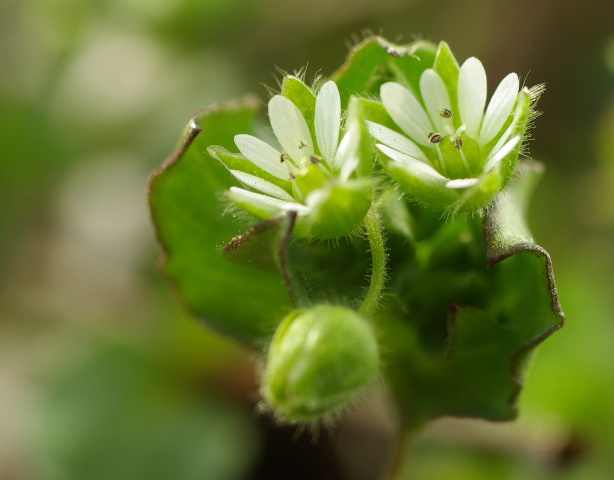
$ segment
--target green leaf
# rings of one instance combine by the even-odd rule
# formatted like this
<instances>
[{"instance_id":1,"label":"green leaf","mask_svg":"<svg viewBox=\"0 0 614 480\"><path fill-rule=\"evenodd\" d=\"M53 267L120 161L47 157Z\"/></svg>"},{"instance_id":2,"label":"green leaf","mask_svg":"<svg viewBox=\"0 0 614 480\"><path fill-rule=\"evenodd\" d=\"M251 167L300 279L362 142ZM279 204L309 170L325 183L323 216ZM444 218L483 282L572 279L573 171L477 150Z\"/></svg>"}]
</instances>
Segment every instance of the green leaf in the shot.
<instances>
[{"instance_id":1,"label":"green leaf","mask_svg":"<svg viewBox=\"0 0 614 480\"><path fill-rule=\"evenodd\" d=\"M223 252L225 257L237 263L264 269L272 269L282 273L285 269L285 254L292 232L296 218L296 212L288 212L279 216L259 222L244 233L235 237L224 247Z\"/></svg>"},{"instance_id":2,"label":"green leaf","mask_svg":"<svg viewBox=\"0 0 614 480\"><path fill-rule=\"evenodd\" d=\"M220 247L246 229L246 225L227 212L228 205L221 198L221 193L237 183L224 167L204 153L209 145L216 144L226 148L232 147L234 135L254 131L259 102L251 97L234 103L217 105L200 111L192 117L185 130L178 148L152 177L150 182L149 201L158 240L164 253L163 270L189 309L211 327L254 346L260 344L272 334L278 321L293 308L283 279L276 271L264 271L253 267L242 265L225 258Z\"/></svg>"},{"instance_id":3,"label":"green leaf","mask_svg":"<svg viewBox=\"0 0 614 480\"><path fill-rule=\"evenodd\" d=\"M499 196L483 220L483 249L479 246L478 219L457 218L441 227L429 237L416 243L416 256L397 257L390 262L390 293L378 315L382 343L387 346L386 373L396 394L399 405L409 423L414 424L445 415L480 418L497 421L513 419L517 414L517 402L531 357L538 345L563 325L564 317L558 299L550 257L543 248L533 243L524 218L529 197L542 169L538 163L523 163L520 178Z\"/></svg>"}]
</instances>

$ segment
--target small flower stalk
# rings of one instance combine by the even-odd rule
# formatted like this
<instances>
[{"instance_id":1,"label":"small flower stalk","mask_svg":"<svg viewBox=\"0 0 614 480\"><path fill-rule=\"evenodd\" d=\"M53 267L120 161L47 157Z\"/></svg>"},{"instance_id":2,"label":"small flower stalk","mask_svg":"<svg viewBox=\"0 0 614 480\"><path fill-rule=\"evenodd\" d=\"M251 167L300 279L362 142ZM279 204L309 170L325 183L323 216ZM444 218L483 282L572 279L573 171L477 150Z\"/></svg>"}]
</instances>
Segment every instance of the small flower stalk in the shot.
<instances>
[{"instance_id":1,"label":"small flower stalk","mask_svg":"<svg viewBox=\"0 0 614 480\"><path fill-rule=\"evenodd\" d=\"M300 86L302 95L292 100L283 95L273 95L267 106L272 129L278 143L273 146L254 136L245 134L236 135L234 140L240 154L233 154L218 146L208 148L209 153L223 163L243 186L231 187L225 196L230 202L260 219L265 219L290 210L297 212L298 216L294 234L298 237L322 239L331 239L347 235L359 227L371 203L371 186L369 180L361 176L365 163L370 167L372 160L370 151L361 151L360 132L363 124L355 111L350 113L343 137L340 142L342 112L339 91L334 81L325 82L315 98L308 87L295 77L286 77L286 81ZM314 112L312 119L306 120L305 112Z\"/></svg>"},{"instance_id":2,"label":"small flower stalk","mask_svg":"<svg viewBox=\"0 0 614 480\"><path fill-rule=\"evenodd\" d=\"M265 400L283 421L311 421L327 415L332 415L358 394L374 378L379 366L379 351L374 331L370 323L352 310L344 307L321 304L311 308L294 311L281 322L269 347L261 388L261 392Z\"/></svg>"},{"instance_id":3,"label":"small flower stalk","mask_svg":"<svg viewBox=\"0 0 614 480\"><path fill-rule=\"evenodd\" d=\"M459 68L446 44L441 43L433 68L425 69L420 78L418 91L412 91L399 83L389 82L382 85L380 93L383 105L400 132L376 123L369 123L369 131L376 140L378 150L383 154L385 171L420 203L437 210L443 210L450 214L479 211L488 205L511 179L531 121L534 116L533 106L544 87L520 88L518 74L510 73L499 84L487 105L487 79L483 65L476 57L469 58Z\"/></svg>"}]
</instances>

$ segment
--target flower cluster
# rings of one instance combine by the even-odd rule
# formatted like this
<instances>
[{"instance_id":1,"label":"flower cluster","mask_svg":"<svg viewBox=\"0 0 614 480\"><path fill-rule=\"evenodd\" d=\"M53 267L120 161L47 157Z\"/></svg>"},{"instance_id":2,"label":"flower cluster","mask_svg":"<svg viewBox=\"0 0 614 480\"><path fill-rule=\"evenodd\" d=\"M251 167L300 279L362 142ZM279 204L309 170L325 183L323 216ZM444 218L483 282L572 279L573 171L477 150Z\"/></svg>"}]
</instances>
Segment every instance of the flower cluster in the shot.
<instances>
[{"instance_id":1,"label":"flower cluster","mask_svg":"<svg viewBox=\"0 0 614 480\"><path fill-rule=\"evenodd\" d=\"M259 218L268 218L286 211L294 211L298 214L295 236L321 239L336 238L350 233L358 228L371 203L371 187L368 180L353 177L361 161L358 142L359 136L351 124L347 125L345 134L339 143L342 114L340 95L336 84L330 80L321 87L315 100L314 135L300 108L289 99L281 95L274 95L268 103L268 112L272 130L280 146L272 146L255 136L244 134L236 135L234 141L242 156L257 168L257 172L249 172L233 167L230 156L220 147L209 147L209 153L220 160L229 168L230 172L245 188L231 187L226 196L231 202Z\"/></svg>"},{"instance_id":2,"label":"flower cluster","mask_svg":"<svg viewBox=\"0 0 614 480\"><path fill-rule=\"evenodd\" d=\"M499 83L488 103L486 71L479 59L469 58L460 67L443 41L438 48L431 68L421 68L418 75L384 83L379 90L380 101L352 96L344 113L338 85L333 81L325 82L316 93L296 77L285 77L280 94L273 96L267 105L273 138L268 143L255 136L241 133L233 139L239 153L232 153L220 146L210 146L208 152L223 163L240 186L231 186L224 196L234 205L260 219L267 219L291 211L296 214L292 233L295 237L311 239L333 239L348 235L363 225L374 258L370 287L358 312L341 306L303 304L280 323L270 345L262 378L261 392L268 405L275 409L279 418L291 421L310 420L336 412L373 378L379 365L379 351L375 334L367 316L373 313L380 299L386 274L386 259L377 213L380 189L373 189L372 163L378 159L384 172L414 200L429 208L452 214L460 212L482 212L511 180L533 113L532 107L542 88L521 89L518 75L510 73Z\"/></svg>"}]
</instances>

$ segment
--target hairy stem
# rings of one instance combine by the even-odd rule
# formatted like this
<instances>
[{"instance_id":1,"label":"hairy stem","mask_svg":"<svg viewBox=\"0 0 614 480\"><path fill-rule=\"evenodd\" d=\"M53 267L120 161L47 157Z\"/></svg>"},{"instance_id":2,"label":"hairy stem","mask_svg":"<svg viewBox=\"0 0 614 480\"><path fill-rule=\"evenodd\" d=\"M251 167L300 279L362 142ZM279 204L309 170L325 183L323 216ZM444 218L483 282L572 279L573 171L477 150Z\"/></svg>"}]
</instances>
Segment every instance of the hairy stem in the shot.
<instances>
[{"instance_id":1,"label":"hairy stem","mask_svg":"<svg viewBox=\"0 0 614 480\"><path fill-rule=\"evenodd\" d=\"M372 265L370 283L368 290L359 309L359 313L367 317L371 316L377 308L384 285L386 277L386 255L384 241L379 216L374 206L372 206L365 216L364 224L370 247L372 259Z\"/></svg>"}]
</instances>

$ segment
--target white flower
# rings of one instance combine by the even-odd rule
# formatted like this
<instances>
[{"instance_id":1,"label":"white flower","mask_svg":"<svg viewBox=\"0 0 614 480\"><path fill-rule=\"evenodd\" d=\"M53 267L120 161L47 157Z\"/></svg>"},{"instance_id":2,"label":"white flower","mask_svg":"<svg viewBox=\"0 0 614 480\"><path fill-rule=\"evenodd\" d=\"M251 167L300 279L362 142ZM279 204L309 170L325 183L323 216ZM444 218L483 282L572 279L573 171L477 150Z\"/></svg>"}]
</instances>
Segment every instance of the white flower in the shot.
<instances>
[{"instance_id":1,"label":"white flower","mask_svg":"<svg viewBox=\"0 0 614 480\"><path fill-rule=\"evenodd\" d=\"M516 150L523 136L519 133L526 125L529 102L518 102L519 107L514 109L520 94L529 95L529 90L523 89L519 94L519 79L515 73L510 73L499 84L486 108L487 87L486 74L482 64L477 58L468 58L460 68L457 87L446 85L438 72L431 68L424 71L420 79L420 98L398 83L390 82L381 86L381 100L390 116L407 137L381 125L370 123L369 130L372 136L381 143L376 147L394 162L394 168L399 168L429 186L456 190L476 187L488 177L487 173L497 170L502 160Z\"/></svg>"},{"instance_id":2,"label":"white flower","mask_svg":"<svg viewBox=\"0 0 614 480\"><path fill-rule=\"evenodd\" d=\"M235 135L235 143L242 155L256 166L277 178L292 183L291 192L273 183L256 176L236 170L230 170L233 176L251 190L237 187L231 187L227 197L236 203L247 202L272 215L285 211L295 210L299 215L308 215L319 197L318 190L329 179L337 178L345 182L359 163L348 147L352 139L351 131L347 133L339 146L339 137L341 125L341 103L338 89L334 81L329 81L321 87L316 99L314 127L316 144L314 142L307 123L298 107L289 99L280 95L273 96L267 106L272 129L282 149L276 148L253 136L245 134Z\"/></svg>"}]
</instances>

